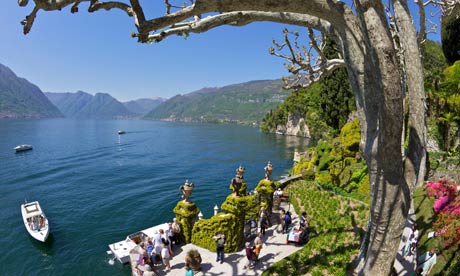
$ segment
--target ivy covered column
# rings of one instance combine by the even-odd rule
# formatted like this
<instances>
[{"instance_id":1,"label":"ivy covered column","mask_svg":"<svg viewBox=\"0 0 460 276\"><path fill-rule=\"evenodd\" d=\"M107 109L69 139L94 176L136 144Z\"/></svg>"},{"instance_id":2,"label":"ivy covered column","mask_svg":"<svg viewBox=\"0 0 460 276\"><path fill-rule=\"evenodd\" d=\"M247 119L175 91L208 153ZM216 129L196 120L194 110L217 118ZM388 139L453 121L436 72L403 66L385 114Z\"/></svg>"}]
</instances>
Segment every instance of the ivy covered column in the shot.
<instances>
[{"instance_id":1,"label":"ivy covered column","mask_svg":"<svg viewBox=\"0 0 460 276\"><path fill-rule=\"evenodd\" d=\"M192 232L193 226L197 219L197 216L200 212L195 203L190 201L189 199L191 195L194 188L194 184L190 182L186 178L185 184L181 185L179 189L182 195L183 200L178 202L176 206L173 211L176 215L177 220L180 225L182 230L181 232L183 236L185 243L190 243L192 239Z\"/></svg>"},{"instance_id":2,"label":"ivy covered column","mask_svg":"<svg viewBox=\"0 0 460 276\"><path fill-rule=\"evenodd\" d=\"M197 219L197 215L198 215L200 211L197 207L195 203L189 202L179 201L176 206L173 210L180 225L182 230L181 233L185 242L186 243L190 243L192 239L192 232L193 226Z\"/></svg>"},{"instance_id":3,"label":"ivy covered column","mask_svg":"<svg viewBox=\"0 0 460 276\"><path fill-rule=\"evenodd\" d=\"M236 249L244 244L244 230L246 211L248 204L249 197L244 196L242 197L236 197L229 195L220 208L228 213L234 218L233 227L229 230L231 234L228 238L228 241L232 247Z\"/></svg>"},{"instance_id":4,"label":"ivy covered column","mask_svg":"<svg viewBox=\"0 0 460 276\"><path fill-rule=\"evenodd\" d=\"M259 203L261 207L264 207L271 215L273 204L273 194L275 190L275 186L274 182L268 179L261 179L256 188L256 191L259 198Z\"/></svg>"},{"instance_id":5,"label":"ivy covered column","mask_svg":"<svg viewBox=\"0 0 460 276\"><path fill-rule=\"evenodd\" d=\"M259 181L258 186L257 184L256 190L259 200L260 207L264 207L271 215L273 204L273 194L275 190L275 186L274 182L270 179L272 173L273 167L270 161L268 161L268 162L265 168L264 167L265 173L265 178Z\"/></svg>"}]
</instances>

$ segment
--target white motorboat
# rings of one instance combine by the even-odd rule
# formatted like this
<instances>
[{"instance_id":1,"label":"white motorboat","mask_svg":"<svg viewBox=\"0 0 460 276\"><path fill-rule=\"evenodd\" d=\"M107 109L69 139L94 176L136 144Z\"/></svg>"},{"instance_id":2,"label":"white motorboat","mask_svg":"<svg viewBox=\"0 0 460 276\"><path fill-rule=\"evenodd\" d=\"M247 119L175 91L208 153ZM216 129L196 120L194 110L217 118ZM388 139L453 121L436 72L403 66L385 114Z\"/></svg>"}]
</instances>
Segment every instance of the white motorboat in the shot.
<instances>
[{"instance_id":1,"label":"white motorboat","mask_svg":"<svg viewBox=\"0 0 460 276\"><path fill-rule=\"evenodd\" d=\"M127 133L123 130L118 130L118 134L121 135Z\"/></svg>"},{"instance_id":2,"label":"white motorboat","mask_svg":"<svg viewBox=\"0 0 460 276\"><path fill-rule=\"evenodd\" d=\"M32 150L33 148L33 146L31 145L25 144L21 144L23 145L19 145L14 148L15 151L17 152L21 152L29 150Z\"/></svg>"},{"instance_id":3,"label":"white motorboat","mask_svg":"<svg viewBox=\"0 0 460 276\"><path fill-rule=\"evenodd\" d=\"M23 219L24 224L27 230L32 237L44 243L48 237L50 229L48 220L45 215L40 206L38 200L33 202L21 204L21 211Z\"/></svg>"}]
</instances>

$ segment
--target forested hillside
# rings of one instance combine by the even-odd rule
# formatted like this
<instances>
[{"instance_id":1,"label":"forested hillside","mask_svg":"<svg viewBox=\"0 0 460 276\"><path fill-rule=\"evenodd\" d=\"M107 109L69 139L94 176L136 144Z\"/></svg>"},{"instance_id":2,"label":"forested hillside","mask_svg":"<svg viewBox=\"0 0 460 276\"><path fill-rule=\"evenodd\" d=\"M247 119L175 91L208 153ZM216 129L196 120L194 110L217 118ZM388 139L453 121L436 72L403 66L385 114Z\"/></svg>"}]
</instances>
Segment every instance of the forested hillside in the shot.
<instances>
[{"instance_id":1,"label":"forested hillside","mask_svg":"<svg viewBox=\"0 0 460 276\"><path fill-rule=\"evenodd\" d=\"M269 110L273 109L285 100L289 92L283 89L281 80L263 80L259 81L254 81L217 88L205 88L188 94L175 96L160 105L144 117L147 119L153 119L177 121L214 122L258 123Z\"/></svg>"}]
</instances>

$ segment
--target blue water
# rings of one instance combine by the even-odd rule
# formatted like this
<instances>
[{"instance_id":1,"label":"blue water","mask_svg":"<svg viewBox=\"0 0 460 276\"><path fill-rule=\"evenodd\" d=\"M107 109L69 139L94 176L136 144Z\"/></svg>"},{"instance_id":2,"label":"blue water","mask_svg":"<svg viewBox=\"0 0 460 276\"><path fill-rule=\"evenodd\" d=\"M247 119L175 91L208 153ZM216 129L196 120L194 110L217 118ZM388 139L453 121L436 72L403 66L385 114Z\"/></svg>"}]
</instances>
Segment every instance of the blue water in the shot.
<instances>
[{"instance_id":1,"label":"blue water","mask_svg":"<svg viewBox=\"0 0 460 276\"><path fill-rule=\"evenodd\" d=\"M274 165L273 177L277 179L291 167L294 149L305 149L307 141L297 138L263 134L256 128L233 125L189 124L143 121L102 120L98 121L86 120L50 119L46 120L0 120L0 244L2 248L0 256L0 275L129 275L129 267L116 263L110 266L107 245L125 238L129 234L171 220L174 215L172 209L180 199L179 188L188 177L196 186L191 198L207 217L212 216L214 204L220 206L230 191L228 187L237 167L241 164L246 168L244 176L250 190L264 177L264 167L269 159ZM28 236L22 221L20 205L25 199L29 201L39 200L50 222L52 235L44 245ZM33 144L34 150L16 154L12 148L19 144ZM120 136L116 135L119 129L125 130L127 134Z\"/></svg>"}]
</instances>

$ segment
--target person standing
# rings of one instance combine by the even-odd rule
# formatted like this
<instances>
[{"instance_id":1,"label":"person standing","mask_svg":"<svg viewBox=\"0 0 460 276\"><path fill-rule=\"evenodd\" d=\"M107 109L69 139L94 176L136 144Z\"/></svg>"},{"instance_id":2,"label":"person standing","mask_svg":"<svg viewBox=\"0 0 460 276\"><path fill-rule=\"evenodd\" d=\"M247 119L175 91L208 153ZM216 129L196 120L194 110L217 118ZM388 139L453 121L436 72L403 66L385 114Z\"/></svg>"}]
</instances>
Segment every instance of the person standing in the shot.
<instances>
[{"instance_id":1,"label":"person standing","mask_svg":"<svg viewBox=\"0 0 460 276\"><path fill-rule=\"evenodd\" d=\"M435 264L436 264L437 260L436 248L432 248L432 249L421 256L417 259L417 269L419 268L423 269L421 275L426 276L424 275L429 275L431 270Z\"/></svg>"},{"instance_id":2,"label":"person standing","mask_svg":"<svg viewBox=\"0 0 460 276\"><path fill-rule=\"evenodd\" d=\"M254 240L254 251L256 255L256 264L257 264L259 260L259 256L262 248L263 246L262 237L262 233L259 232Z\"/></svg>"},{"instance_id":3,"label":"person standing","mask_svg":"<svg viewBox=\"0 0 460 276\"><path fill-rule=\"evenodd\" d=\"M223 263L224 255L224 251L226 244L226 239L225 234L219 234L213 237L213 238L216 242L216 251L217 255L216 262L219 262L219 260L221 264Z\"/></svg>"},{"instance_id":4,"label":"person standing","mask_svg":"<svg viewBox=\"0 0 460 276\"><path fill-rule=\"evenodd\" d=\"M270 221L269 223L268 214L264 207L261 207L260 212L260 218L259 222L260 224L260 233L261 231L262 235L265 235L265 231L268 226L269 228Z\"/></svg>"},{"instance_id":5,"label":"person standing","mask_svg":"<svg viewBox=\"0 0 460 276\"><path fill-rule=\"evenodd\" d=\"M160 229L160 232L156 231L153 237L153 249L152 254L154 262L154 264L161 264L161 256L162 244L163 244L161 232L164 230Z\"/></svg>"},{"instance_id":6,"label":"person standing","mask_svg":"<svg viewBox=\"0 0 460 276\"><path fill-rule=\"evenodd\" d=\"M292 221L292 219L289 211L287 211L284 216L283 221L284 219L283 233L288 233L288 230L290 225Z\"/></svg>"},{"instance_id":7,"label":"person standing","mask_svg":"<svg viewBox=\"0 0 460 276\"><path fill-rule=\"evenodd\" d=\"M245 251L247 259L247 263L244 267L246 270L246 268L250 268L254 266L254 262L258 261L257 260L257 257L253 249L250 245L250 242L246 242L245 245Z\"/></svg>"},{"instance_id":8,"label":"person standing","mask_svg":"<svg viewBox=\"0 0 460 276\"><path fill-rule=\"evenodd\" d=\"M168 238L170 243L169 246L171 249L171 251L173 247L174 235L174 231L172 227L172 222L168 222L168 228L166 230L166 234Z\"/></svg>"},{"instance_id":9,"label":"person standing","mask_svg":"<svg viewBox=\"0 0 460 276\"><path fill-rule=\"evenodd\" d=\"M308 227L308 222L306 218L307 217L307 213L304 211L303 211L299 220L299 229L302 231L306 228Z\"/></svg>"},{"instance_id":10,"label":"person standing","mask_svg":"<svg viewBox=\"0 0 460 276\"><path fill-rule=\"evenodd\" d=\"M170 250L168 246L164 243L163 243L161 252L161 256L163 261L163 263L165 266L165 272L169 272L171 269L170 265L170 261L169 261L171 256L170 254Z\"/></svg>"},{"instance_id":11,"label":"person standing","mask_svg":"<svg viewBox=\"0 0 460 276\"><path fill-rule=\"evenodd\" d=\"M411 231L405 245L403 249L402 256L405 257L409 256L417 248L417 244L418 240L419 232L416 224L413 224Z\"/></svg>"},{"instance_id":12,"label":"person standing","mask_svg":"<svg viewBox=\"0 0 460 276\"><path fill-rule=\"evenodd\" d=\"M180 239L181 233L181 229L180 225L177 220L176 218L173 218L172 228L173 230L174 243L176 244L180 244L180 243L181 237Z\"/></svg>"}]
</instances>

